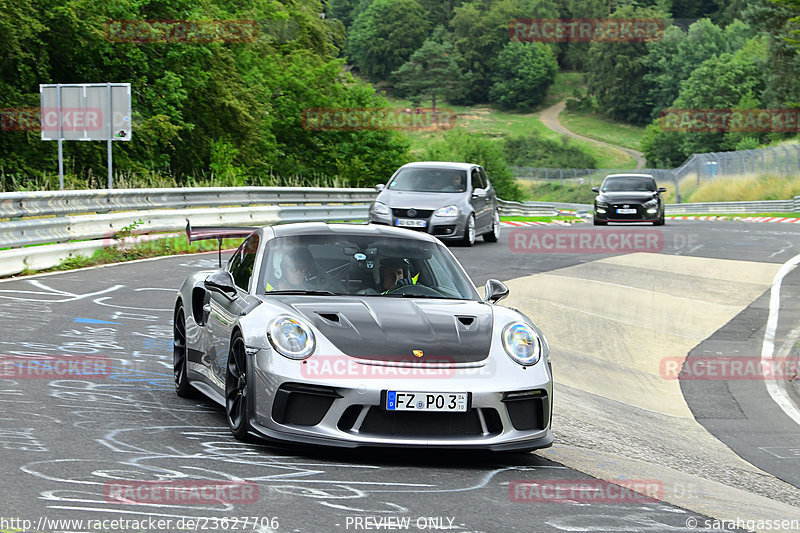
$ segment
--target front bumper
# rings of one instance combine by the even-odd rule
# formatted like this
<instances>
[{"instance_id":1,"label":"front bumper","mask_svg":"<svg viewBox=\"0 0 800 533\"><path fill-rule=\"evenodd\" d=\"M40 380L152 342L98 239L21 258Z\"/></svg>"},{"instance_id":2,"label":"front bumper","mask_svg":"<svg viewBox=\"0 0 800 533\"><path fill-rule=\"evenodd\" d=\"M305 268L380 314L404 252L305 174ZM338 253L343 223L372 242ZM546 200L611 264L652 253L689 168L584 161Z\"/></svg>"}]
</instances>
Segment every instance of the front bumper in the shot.
<instances>
[{"instance_id":1,"label":"front bumper","mask_svg":"<svg viewBox=\"0 0 800 533\"><path fill-rule=\"evenodd\" d=\"M466 223L466 218L462 216L457 216L443 217L434 215L419 220L424 220L426 224L425 227L403 227L407 229L424 232L433 235L442 240L455 240L464 238ZM397 218L392 215L378 215L371 212L369 215L369 223L378 224L400 227L395 223Z\"/></svg>"},{"instance_id":2,"label":"front bumper","mask_svg":"<svg viewBox=\"0 0 800 533\"><path fill-rule=\"evenodd\" d=\"M611 204L607 207L598 207L595 203L594 212L594 219L598 221L612 222L617 223L634 222L657 222L660 218L661 214L657 206L652 214L648 212L649 207L645 207L641 204L628 204L627 209L635 209L636 213L622 214L617 213L618 209L626 209L623 205Z\"/></svg>"},{"instance_id":3,"label":"front bumper","mask_svg":"<svg viewBox=\"0 0 800 533\"><path fill-rule=\"evenodd\" d=\"M268 349L261 349L253 356L254 377L251 381L254 416L250 424L261 436L280 440L341 447L375 446L456 448L500 450L526 450L548 447L553 441L551 426L552 400L552 374L545 360L524 369L506 357L488 359L478 365L441 368L414 366L383 365L347 358L349 368L359 368L352 375L324 376L318 379L309 373L309 367L316 355L305 361L291 361ZM439 393L467 392L469 396L468 412L463 413L399 412L384 409L386 390Z\"/></svg>"}]
</instances>

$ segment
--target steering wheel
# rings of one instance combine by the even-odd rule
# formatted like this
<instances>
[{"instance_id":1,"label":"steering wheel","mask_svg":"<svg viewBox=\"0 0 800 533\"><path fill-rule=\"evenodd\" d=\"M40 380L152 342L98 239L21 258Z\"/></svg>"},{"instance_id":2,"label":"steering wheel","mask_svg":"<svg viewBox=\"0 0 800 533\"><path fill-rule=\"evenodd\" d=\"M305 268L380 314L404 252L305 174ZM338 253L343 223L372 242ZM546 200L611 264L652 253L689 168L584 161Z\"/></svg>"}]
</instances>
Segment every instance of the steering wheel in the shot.
<instances>
[{"instance_id":1,"label":"steering wheel","mask_svg":"<svg viewBox=\"0 0 800 533\"><path fill-rule=\"evenodd\" d=\"M409 284L394 287L386 292L386 294L415 294L423 296L438 296L436 297L444 296L444 294L428 286L420 284Z\"/></svg>"}]
</instances>

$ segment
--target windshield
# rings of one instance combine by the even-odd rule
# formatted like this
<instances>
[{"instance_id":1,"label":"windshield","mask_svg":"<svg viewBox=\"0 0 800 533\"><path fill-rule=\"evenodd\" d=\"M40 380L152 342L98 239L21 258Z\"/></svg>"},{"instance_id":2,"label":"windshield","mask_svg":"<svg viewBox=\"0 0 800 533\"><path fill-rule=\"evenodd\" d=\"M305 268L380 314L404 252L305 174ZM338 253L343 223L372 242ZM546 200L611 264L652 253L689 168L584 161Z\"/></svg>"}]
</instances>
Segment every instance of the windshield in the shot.
<instances>
[{"instance_id":1,"label":"windshield","mask_svg":"<svg viewBox=\"0 0 800 533\"><path fill-rule=\"evenodd\" d=\"M605 192L620 192L625 191L648 192L656 192L656 185L654 179L647 177L635 177L630 177L607 178L603 184L602 191Z\"/></svg>"},{"instance_id":2,"label":"windshield","mask_svg":"<svg viewBox=\"0 0 800 533\"><path fill-rule=\"evenodd\" d=\"M463 170L431 168L407 168L399 171L387 187L391 190L404 191L429 192L466 192L466 172Z\"/></svg>"},{"instance_id":3,"label":"windshield","mask_svg":"<svg viewBox=\"0 0 800 533\"><path fill-rule=\"evenodd\" d=\"M459 265L445 247L437 244L393 237L353 236L337 236L334 240L327 236L306 236L280 237L273 240L266 246L258 289L259 294L282 294L353 295L387 297L445 298L453 299L480 300L479 295Z\"/></svg>"}]
</instances>

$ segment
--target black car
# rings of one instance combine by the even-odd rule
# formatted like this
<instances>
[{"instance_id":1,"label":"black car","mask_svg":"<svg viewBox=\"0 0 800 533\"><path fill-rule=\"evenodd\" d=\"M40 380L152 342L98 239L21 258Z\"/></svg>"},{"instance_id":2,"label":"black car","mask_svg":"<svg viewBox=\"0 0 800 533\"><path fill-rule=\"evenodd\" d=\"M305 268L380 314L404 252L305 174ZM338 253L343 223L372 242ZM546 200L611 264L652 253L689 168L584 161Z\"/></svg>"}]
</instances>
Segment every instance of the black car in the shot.
<instances>
[{"instance_id":1,"label":"black car","mask_svg":"<svg viewBox=\"0 0 800 533\"><path fill-rule=\"evenodd\" d=\"M666 187L657 187L654 177L648 174L614 174L606 177L600 187L595 187L591 190L599 194L595 197L593 221L594 225L605 225L609 222L651 222L655 225L663 225L665 221L665 206L661 193L666 192Z\"/></svg>"}]
</instances>

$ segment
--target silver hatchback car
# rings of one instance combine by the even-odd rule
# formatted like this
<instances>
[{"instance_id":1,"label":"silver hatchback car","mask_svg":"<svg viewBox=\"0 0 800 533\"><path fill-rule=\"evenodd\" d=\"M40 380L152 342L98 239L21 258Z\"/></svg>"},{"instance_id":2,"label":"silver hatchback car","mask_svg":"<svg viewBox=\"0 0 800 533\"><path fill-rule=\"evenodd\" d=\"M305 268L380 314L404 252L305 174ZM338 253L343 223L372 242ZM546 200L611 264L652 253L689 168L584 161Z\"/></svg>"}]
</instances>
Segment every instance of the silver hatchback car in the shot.
<instances>
[{"instance_id":1,"label":"silver hatchback car","mask_svg":"<svg viewBox=\"0 0 800 533\"><path fill-rule=\"evenodd\" d=\"M454 162L413 162L400 167L385 186L381 184L375 187L380 192L370 209L369 216L370 222L406 228L426 232L446 241L455 241L470 247L475 241L477 235L482 235L486 242L497 242L500 232L500 221L496 194L484 170L480 165Z\"/></svg>"}]
</instances>

